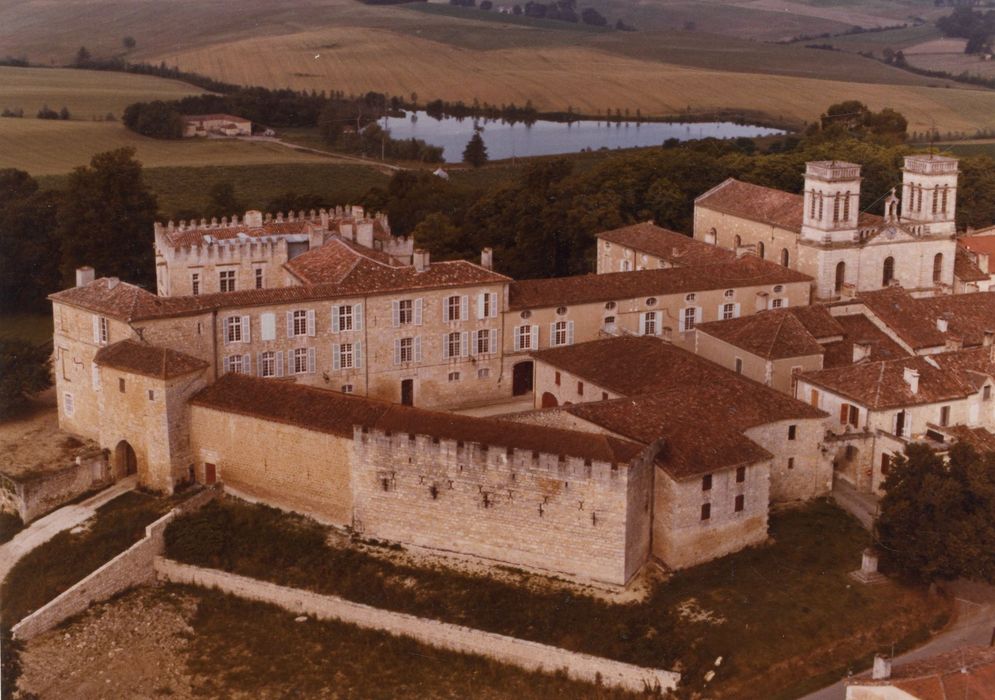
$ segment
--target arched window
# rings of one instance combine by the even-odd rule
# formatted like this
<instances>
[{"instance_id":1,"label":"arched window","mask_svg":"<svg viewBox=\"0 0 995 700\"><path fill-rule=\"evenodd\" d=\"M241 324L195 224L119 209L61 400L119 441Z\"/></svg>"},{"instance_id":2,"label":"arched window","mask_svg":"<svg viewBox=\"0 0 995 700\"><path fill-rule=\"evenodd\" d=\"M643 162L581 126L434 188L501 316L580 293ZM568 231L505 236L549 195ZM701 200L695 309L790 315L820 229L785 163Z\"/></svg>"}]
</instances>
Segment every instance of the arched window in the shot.
<instances>
[{"instance_id":1,"label":"arched window","mask_svg":"<svg viewBox=\"0 0 995 700\"><path fill-rule=\"evenodd\" d=\"M812 220L816 218L816 194L814 190L810 192L809 216Z\"/></svg>"},{"instance_id":2,"label":"arched window","mask_svg":"<svg viewBox=\"0 0 995 700\"><path fill-rule=\"evenodd\" d=\"M944 185L942 192L942 213L946 214L948 210L948 199L949 187Z\"/></svg>"},{"instance_id":3,"label":"arched window","mask_svg":"<svg viewBox=\"0 0 995 700\"><path fill-rule=\"evenodd\" d=\"M841 261L836 265L835 274L835 283L834 288L836 293L840 293L842 291L845 280L845 262Z\"/></svg>"},{"instance_id":4,"label":"arched window","mask_svg":"<svg viewBox=\"0 0 995 700\"><path fill-rule=\"evenodd\" d=\"M763 259L765 255L765 248L763 242L758 242L756 246L756 250L759 257Z\"/></svg>"},{"instance_id":5,"label":"arched window","mask_svg":"<svg viewBox=\"0 0 995 700\"><path fill-rule=\"evenodd\" d=\"M932 192L931 201L931 213L935 215L938 211L939 201L939 187L934 187Z\"/></svg>"},{"instance_id":6,"label":"arched window","mask_svg":"<svg viewBox=\"0 0 995 700\"><path fill-rule=\"evenodd\" d=\"M890 256L884 260L882 278L882 286L888 286L894 278L894 258Z\"/></svg>"},{"instance_id":7,"label":"arched window","mask_svg":"<svg viewBox=\"0 0 995 700\"><path fill-rule=\"evenodd\" d=\"M841 195L838 193L834 195L833 216L833 222L838 223L840 219L840 215Z\"/></svg>"},{"instance_id":8,"label":"arched window","mask_svg":"<svg viewBox=\"0 0 995 700\"><path fill-rule=\"evenodd\" d=\"M734 250L739 248L742 244L742 240L740 235L735 235L734 240Z\"/></svg>"},{"instance_id":9,"label":"arched window","mask_svg":"<svg viewBox=\"0 0 995 700\"><path fill-rule=\"evenodd\" d=\"M942 280L943 257L943 253L938 253L934 256L933 265L933 283L938 283Z\"/></svg>"},{"instance_id":10,"label":"arched window","mask_svg":"<svg viewBox=\"0 0 995 700\"><path fill-rule=\"evenodd\" d=\"M917 200L915 208L917 212L921 212L922 208L922 203L923 195L922 186L918 184L917 189Z\"/></svg>"},{"instance_id":11,"label":"arched window","mask_svg":"<svg viewBox=\"0 0 995 700\"><path fill-rule=\"evenodd\" d=\"M818 219L821 221L823 218L824 211L823 204L823 197L821 193L818 196Z\"/></svg>"},{"instance_id":12,"label":"arched window","mask_svg":"<svg viewBox=\"0 0 995 700\"><path fill-rule=\"evenodd\" d=\"M786 248L782 249L780 257L781 265L785 267L789 267L789 253Z\"/></svg>"},{"instance_id":13,"label":"arched window","mask_svg":"<svg viewBox=\"0 0 995 700\"><path fill-rule=\"evenodd\" d=\"M843 203L843 212L842 216L844 221L848 221L850 217L850 202L851 196L849 191L847 191L844 196Z\"/></svg>"}]
</instances>

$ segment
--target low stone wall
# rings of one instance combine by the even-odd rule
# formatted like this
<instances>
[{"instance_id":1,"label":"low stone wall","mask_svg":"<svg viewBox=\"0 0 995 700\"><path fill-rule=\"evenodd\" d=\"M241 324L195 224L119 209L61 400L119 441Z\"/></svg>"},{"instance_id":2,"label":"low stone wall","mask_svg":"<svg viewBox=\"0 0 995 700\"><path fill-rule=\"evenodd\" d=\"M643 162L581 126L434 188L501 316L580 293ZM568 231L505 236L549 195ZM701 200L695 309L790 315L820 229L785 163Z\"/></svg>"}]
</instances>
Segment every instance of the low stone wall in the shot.
<instances>
[{"instance_id":1,"label":"low stone wall","mask_svg":"<svg viewBox=\"0 0 995 700\"><path fill-rule=\"evenodd\" d=\"M118 593L134 586L153 582L155 578L154 560L164 551L164 533L168 524L178 516L197 510L214 498L217 491L210 489L198 493L146 527L145 537L40 608L22 620L11 629L15 639L27 640L51 629L70 617L83 612L94 603L108 599Z\"/></svg>"},{"instance_id":2,"label":"low stone wall","mask_svg":"<svg viewBox=\"0 0 995 700\"><path fill-rule=\"evenodd\" d=\"M550 672L563 669L570 678L593 683L599 680L604 684L639 692L647 688L674 689L681 676L676 673L637 666L529 641L406 614L379 609L340 598L282 586L213 569L206 569L158 557L155 561L155 569L160 580L211 588L243 598L273 604L292 612L312 615L320 619L334 619L359 626L408 637L437 648L478 655L527 669Z\"/></svg>"},{"instance_id":3,"label":"low stone wall","mask_svg":"<svg viewBox=\"0 0 995 700\"><path fill-rule=\"evenodd\" d=\"M0 509L17 513L25 525L88 491L108 485L113 482L104 452L98 451L89 455L78 457L74 463L61 468L34 475L22 476L0 475Z\"/></svg>"}]
</instances>

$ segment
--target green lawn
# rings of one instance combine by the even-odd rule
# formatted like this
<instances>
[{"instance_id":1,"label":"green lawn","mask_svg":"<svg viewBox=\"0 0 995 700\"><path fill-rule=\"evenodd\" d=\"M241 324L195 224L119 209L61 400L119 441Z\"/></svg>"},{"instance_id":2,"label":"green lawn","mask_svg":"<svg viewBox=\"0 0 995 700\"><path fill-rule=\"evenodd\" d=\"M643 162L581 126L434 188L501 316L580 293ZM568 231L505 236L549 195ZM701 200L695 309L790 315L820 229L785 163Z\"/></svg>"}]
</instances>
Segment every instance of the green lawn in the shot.
<instances>
[{"instance_id":1,"label":"green lawn","mask_svg":"<svg viewBox=\"0 0 995 700\"><path fill-rule=\"evenodd\" d=\"M143 537L146 525L159 518L175 504L176 498L158 498L134 490L118 497L98 509L97 514L85 531L74 535L65 530L21 558L7 576L0 589L0 625L11 626L79 581Z\"/></svg>"},{"instance_id":2,"label":"green lawn","mask_svg":"<svg viewBox=\"0 0 995 700\"><path fill-rule=\"evenodd\" d=\"M771 523L772 545L742 552L675 575L666 583L657 586L643 603L616 605L586 595L530 585L526 587L440 568L419 568L390 562L353 547L327 547L324 526L264 507L226 499L172 524L167 532L167 554L175 559L343 597L376 606L435 618L647 666L666 668L682 667L689 686L701 689L703 675L720 655L724 659L712 688L734 698L765 698L818 674L842 673L872 652L922 636L927 628L945 617L946 605L927 598L924 591L890 583L874 587L858 587L846 574L858 566L862 549L868 544L868 534L841 510L822 502L773 515ZM682 606L708 611L714 620L690 619L679 611Z\"/></svg>"}]
</instances>

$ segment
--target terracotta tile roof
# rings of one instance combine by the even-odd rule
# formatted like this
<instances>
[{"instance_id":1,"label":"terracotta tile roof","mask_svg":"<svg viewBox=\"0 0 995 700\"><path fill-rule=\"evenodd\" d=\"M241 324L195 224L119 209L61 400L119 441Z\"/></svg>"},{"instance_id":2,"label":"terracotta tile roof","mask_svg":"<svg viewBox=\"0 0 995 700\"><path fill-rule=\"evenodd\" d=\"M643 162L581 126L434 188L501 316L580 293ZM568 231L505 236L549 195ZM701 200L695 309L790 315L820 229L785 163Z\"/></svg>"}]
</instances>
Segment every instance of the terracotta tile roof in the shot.
<instances>
[{"instance_id":1,"label":"terracotta tile roof","mask_svg":"<svg viewBox=\"0 0 995 700\"><path fill-rule=\"evenodd\" d=\"M868 308L912 348L918 349L945 345L948 337L960 338L966 346L981 345L986 330L995 330L995 292L970 293L955 295L944 295L915 299L904 289L895 287L873 292L862 293L859 298ZM943 333L938 329L937 320L943 317L948 318L948 333Z\"/></svg>"},{"instance_id":2,"label":"terracotta tile roof","mask_svg":"<svg viewBox=\"0 0 995 700\"><path fill-rule=\"evenodd\" d=\"M410 433L501 447L548 453L625 465L642 454L645 448L633 442L602 434L595 434L557 428L523 425L510 430L507 422L492 418L479 418L409 407L280 381L268 380L245 375L227 374L192 398L191 404L351 438L354 426L397 433Z\"/></svg>"},{"instance_id":3,"label":"terracotta tile roof","mask_svg":"<svg viewBox=\"0 0 995 700\"><path fill-rule=\"evenodd\" d=\"M958 351L939 353L929 356L944 369L961 372L976 372L995 378L995 347L989 347L981 346Z\"/></svg>"},{"instance_id":4,"label":"terracotta tile roof","mask_svg":"<svg viewBox=\"0 0 995 700\"><path fill-rule=\"evenodd\" d=\"M339 284L360 264L383 265L387 267L400 267L388 254L363 247L351 242L338 239L330 239L324 245L297 256L283 266L305 284Z\"/></svg>"},{"instance_id":5,"label":"terracotta tile roof","mask_svg":"<svg viewBox=\"0 0 995 700\"><path fill-rule=\"evenodd\" d=\"M841 367L853 364L853 347L855 343L867 343L870 347L870 352L865 361L876 361L889 360L910 356L904 349L876 326L863 314L854 314L833 318L843 332L843 340L824 344L825 353L823 359L823 368Z\"/></svg>"},{"instance_id":6,"label":"terracotta tile roof","mask_svg":"<svg viewBox=\"0 0 995 700\"><path fill-rule=\"evenodd\" d=\"M208 363L200 359L172 349L148 345L131 340L124 340L99 349L94 357L94 362L98 365L160 379L169 379L202 370L208 367Z\"/></svg>"},{"instance_id":7,"label":"terracotta tile roof","mask_svg":"<svg viewBox=\"0 0 995 700\"><path fill-rule=\"evenodd\" d=\"M963 282L976 281L987 281L991 276L983 272L966 247L961 244L958 244L955 257L954 274L956 278ZM991 253L993 262L989 264L995 264L995 252ZM991 236L993 243L993 248L995 248L995 236Z\"/></svg>"},{"instance_id":8,"label":"terracotta tile roof","mask_svg":"<svg viewBox=\"0 0 995 700\"><path fill-rule=\"evenodd\" d=\"M826 306L820 304L789 307L788 311L796 317L815 339L820 341L842 335L844 331L842 327L831 314Z\"/></svg>"},{"instance_id":9,"label":"terracotta tile roof","mask_svg":"<svg viewBox=\"0 0 995 700\"><path fill-rule=\"evenodd\" d=\"M188 315L229 308L294 303L432 289L457 288L508 282L509 278L466 261L447 261L432 263L423 273L410 266L392 268L362 259L340 283L242 290L193 296L161 297L129 284L102 278L86 286L67 289L50 295L49 299L130 322L140 320Z\"/></svg>"},{"instance_id":10,"label":"terracotta tile roof","mask_svg":"<svg viewBox=\"0 0 995 700\"><path fill-rule=\"evenodd\" d=\"M745 256L737 260L705 266L580 275L568 277L515 281L510 285L510 308L515 309L532 308L634 298L717 289L748 287L812 281L811 277L753 256Z\"/></svg>"},{"instance_id":11,"label":"terracotta tile roof","mask_svg":"<svg viewBox=\"0 0 995 700\"><path fill-rule=\"evenodd\" d=\"M895 360L865 363L804 373L800 376L808 382L855 401L872 410L876 410L934 403L968 397L976 390L959 372L934 367L925 357L915 356ZM906 367L919 372L918 390L914 395L904 377Z\"/></svg>"},{"instance_id":12,"label":"terracotta tile roof","mask_svg":"<svg viewBox=\"0 0 995 700\"><path fill-rule=\"evenodd\" d=\"M962 425L944 427L942 431L955 438L958 442L962 442L967 444L974 448L979 454L984 454L990 452L995 452L995 434L982 427L970 427Z\"/></svg>"},{"instance_id":13,"label":"terracotta tile roof","mask_svg":"<svg viewBox=\"0 0 995 700\"><path fill-rule=\"evenodd\" d=\"M737 430L724 425L712 418L701 424L702 416L696 405L674 401L670 395L655 395L570 405L562 410L624 437L648 444L663 438L665 444L655 460L674 479L684 479L720 470L733 468L771 459L771 454Z\"/></svg>"},{"instance_id":14,"label":"terracotta tile roof","mask_svg":"<svg viewBox=\"0 0 995 700\"><path fill-rule=\"evenodd\" d=\"M894 666L888 679L874 680L865 676L846 680L846 686L879 686L894 687L920 700L989 700L995 696L995 646L967 646L924 659Z\"/></svg>"},{"instance_id":15,"label":"terracotta tile roof","mask_svg":"<svg viewBox=\"0 0 995 700\"><path fill-rule=\"evenodd\" d=\"M804 214L804 196L764 186L744 182L731 178L695 199L695 205L751 220L776 226L783 229L800 233ZM858 218L858 227L870 227L883 224L883 217L862 212Z\"/></svg>"},{"instance_id":16,"label":"terracotta tile roof","mask_svg":"<svg viewBox=\"0 0 995 700\"><path fill-rule=\"evenodd\" d=\"M732 260L737 256L732 251L698 241L689 236L660 227L651 222L644 222L613 230L597 233L598 238L620 245L663 259L677 266L692 266Z\"/></svg>"},{"instance_id":17,"label":"terracotta tile roof","mask_svg":"<svg viewBox=\"0 0 995 700\"><path fill-rule=\"evenodd\" d=\"M976 235L962 236L957 239L958 245L963 247L975 253L987 254L995 259L995 227L985 230L993 232L986 235Z\"/></svg>"},{"instance_id":18,"label":"terracotta tile roof","mask_svg":"<svg viewBox=\"0 0 995 700\"><path fill-rule=\"evenodd\" d=\"M743 317L700 324L695 327L697 331L717 338L760 357L771 360L810 355L820 355L824 352L823 348L795 315L787 310L770 310Z\"/></svg>"}]
</instances>

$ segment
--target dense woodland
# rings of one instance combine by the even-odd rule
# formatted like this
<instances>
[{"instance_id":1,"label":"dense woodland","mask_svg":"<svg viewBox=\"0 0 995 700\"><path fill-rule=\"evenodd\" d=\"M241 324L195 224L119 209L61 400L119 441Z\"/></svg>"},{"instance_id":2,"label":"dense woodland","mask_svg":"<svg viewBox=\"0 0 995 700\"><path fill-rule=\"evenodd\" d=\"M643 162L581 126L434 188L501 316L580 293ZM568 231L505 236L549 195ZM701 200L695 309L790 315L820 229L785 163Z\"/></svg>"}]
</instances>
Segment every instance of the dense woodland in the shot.
<instances>
[{"instance_id":1,"label":"dense woodland","mask_svg":"<svg viewBox=\"0 0 995 700\"><path fill-rule=\"evenodd\" d=\"M482 247L494 247L496 269L518 279L583 273L592 270L596 232L650 219L665 227L690 234L694 198L729 177L799 193L806 160L839 159L862 164L862 209L880 213L884 197L901 181L902 156L912 151L894 129L905 126L900 115L875 114L843 103L827 111L822 123L803 135L769 142L762 153L751 139L668 142L661 147L628 151L605 158L583 170L575 168L578 159L569 157L536 159L484 189L437 177L426 170L401 170L383 187L372 188L361 200L368 209L387 213L395 235L414 234L436 259L475 258ZM14 170L0 171L0 295L4 311L46 309L45 295L71 283L74 268L89 263L101 273L145 285L152 283L152 223L159 215L156 199L143 182L141 167L128 149L96 155L90 165L73 171L65 191L41 191L29 174ZM959 228L995 223L995 162L988 156L962 157L957 215ZM346 203L324 201L310 192L285 192L271 202L241 202L235 195L235 182L213 187L210 211L188 213L188 217L224 215L254 207L272 210L307 209Z\"/></svg>"}]
</instances>

